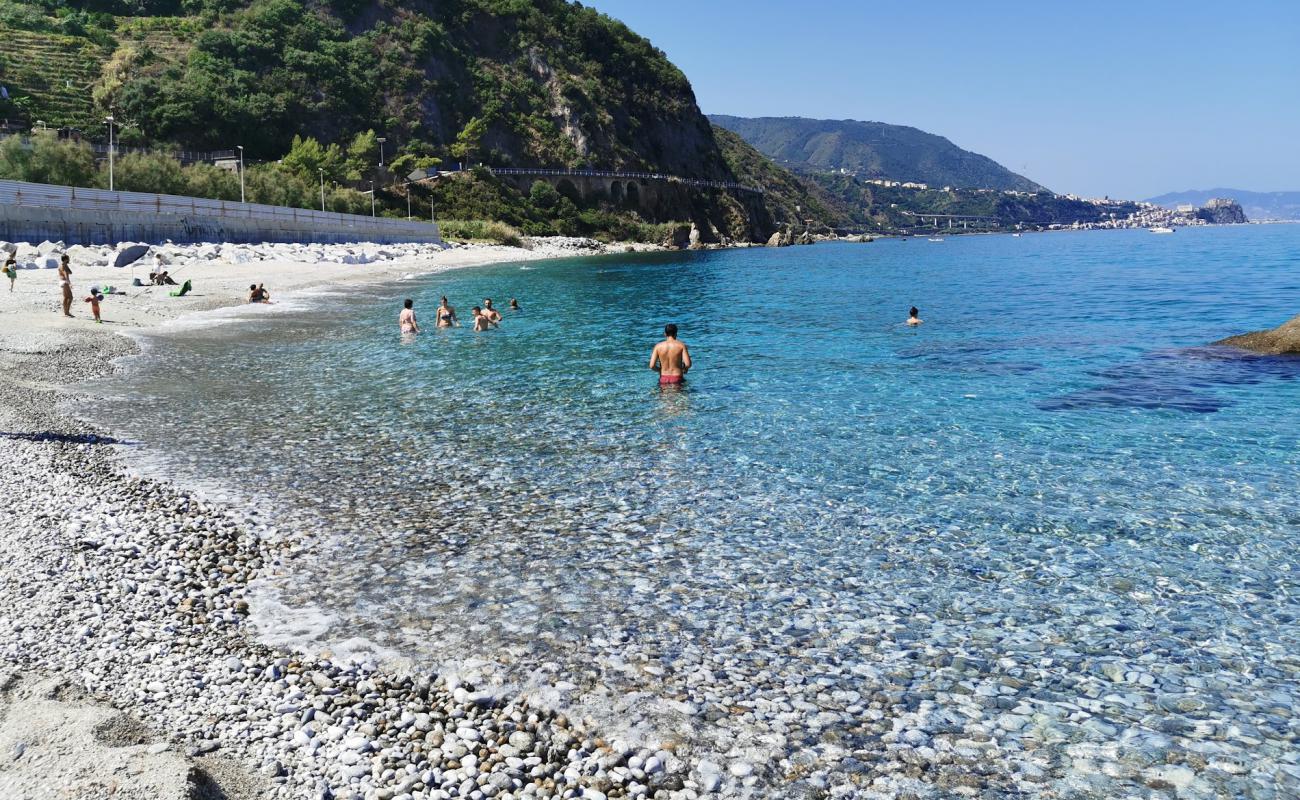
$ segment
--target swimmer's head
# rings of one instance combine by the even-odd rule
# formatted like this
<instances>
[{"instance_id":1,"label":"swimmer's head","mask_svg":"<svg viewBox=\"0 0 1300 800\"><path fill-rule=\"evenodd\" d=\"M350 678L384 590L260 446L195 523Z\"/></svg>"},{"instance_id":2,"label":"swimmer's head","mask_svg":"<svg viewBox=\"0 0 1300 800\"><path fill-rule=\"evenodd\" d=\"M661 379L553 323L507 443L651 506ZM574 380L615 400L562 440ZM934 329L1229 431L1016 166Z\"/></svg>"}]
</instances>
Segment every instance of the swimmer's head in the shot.
<instances>
[{"instance_id":1,"label":"swimmer's head","mask_svg":"<svg viewBox=\"0 0 1300 800\"><path fill-rule=\"evenodd\" d=\"M474 306L472 309L472 313L476 315L480 314L482 309L478 306Z\"/></svg>"},{"instance_id":2,"label":"swimmer's head","mask_svg":"<svg viewBox=\"0 0 1300 800\"><path fill-rule=\"evenodd\" d=\"M493 302L491 298L484 298L484 306L490 309Z\"/></svg>"},{"instance_id":3,"label":"swimmer's head","mask_svg":"<svg viewBox=\"0 0 1300 800\"><path fill-rule=\"evenodd\" d=\"M441 303L445 305L448 303L448 299L446 296L442 296L441 299Z\"/></svg>"},{"instance_id":4,"label":"swimmer's head","mask_svg":"<svg viewBox=\"0 0 1300 800\"><path fill-rule=\"evenodd\" d=\"M404 302L404 308L408 309L412 309L413 305L413 299L407 298Z\"/></svg>"},{"instance_id":5,"label":"swimmer's head","mask_svg":"<svg viewBox=\"0 0 1300 800\"><path fill-rule=\"evenodd\" d=\"M256 291L258 287L257 286L256 284L251 284L250 287L250 291Z\"/></svg>"},{"instance_id":6,"label":"swimmer's head","mask_svg":"<svg viewBox=\"0 0 1300 800\"><path fill-rule=\"evenodd\" d=\"M914 306L909 309L909 316L912 318L917 318L919 315L919 309Z\"/></svg>"},{"instance_id":7,"label":"swimmer's head","mask_svg":"<svg viewBox=\"0 0 1300 800\"><path fill-rule=\"evenodd\" d=\"M665 326L664 330L665 336L672 338L676 338L678 333L678 329L676 324L669 323Z\"/></svg>"}]
</instances>

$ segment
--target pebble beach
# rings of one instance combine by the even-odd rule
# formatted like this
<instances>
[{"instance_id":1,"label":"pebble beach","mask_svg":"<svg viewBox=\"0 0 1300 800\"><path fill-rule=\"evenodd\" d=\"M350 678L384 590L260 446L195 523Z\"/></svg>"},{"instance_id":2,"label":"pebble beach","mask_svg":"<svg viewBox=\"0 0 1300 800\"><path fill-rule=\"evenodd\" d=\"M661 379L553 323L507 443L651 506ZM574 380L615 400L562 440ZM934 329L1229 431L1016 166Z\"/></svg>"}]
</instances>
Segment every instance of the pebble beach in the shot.
<instances>
[{"instance_id":1,"label":"pebble beach","mask_svg":"<svg viewBox=\"0 0 1300 800\"><path fill-rule=\"evenodd\" d=\"M5 311L0 388L0 465L7 476L0 558L0 650L5 704L40 715L71 714L92 750L4 725L0 788L30 797L59 782L79 797L201 797L216 784L226 796L379 800L430 798L894 798L1001 797L1284 798L1300 796L1300 656L1295 648L1293 582L1284 532L1232 527L1163 529L1148 520L1048 530L1038 519L1012 518L1013 535L892 516L880 523L812 482L777 474L744 497L737 476L721 473L652 531L637 513L655 505L653 486L637 495L609 463L601 477L617 488L600 507L547 503L562 487L533 484L507 520L483 510L470 474L439 476L461 486L424 499L510 544L441 567L412 566L436 591L391 566L383 578L366 578L361 544L324 560L349 586L364 583L425 614L440 596L475 591L512 603L447 636L452 648L490 641L517 670L548 672L565 690L627 692L617 715L661 727L658 737L625 737L617 725L548 706L465 671L432 672L414 659L334 658L313 649L260 643L275 638L256 623L256 582L274 574L302 581L323 543L246 503L216 500L133 469L130 442L77 421L78 384L106 375L136 345L110 330L117 320L140 327L237 301L249 282L266 281L272 292L407 278L446 267L601 252L590 244L564 242L528 252L496 247L401 253L345 264L340 250L307 264L272 248L242 260L178 250L176 263L194 263L197 296L184 307L153 295L105 303L105 326L58 319L54 284ZM907 455L935 476L1007 469L1005 485L1030 478L962 446L966 461L921 442ZM528 615L559 596L601 622L598 630L549 625ZM570 563L547 536L581 516L582 564ZM1228 517L1265 505L1275 518L1288 510L1247 486ZM727 542L697 533L714 518L745 534ZM565 594L577 569L604 589L582 596ZM795 542L789 532L800 526L855 535ZM1091 488L1062 487L1059 506L1084 507ZM103 281L121 273L89 262L73 274ZM85 761L108 763L93 747L128 758L109 775ZM1202 490L1189 478L1165 491L1192 495ZM522 639L547 641L540 651L508 647ZM1166 537L1152 547L1143 525Z\"/></svg>"}]
</instances>

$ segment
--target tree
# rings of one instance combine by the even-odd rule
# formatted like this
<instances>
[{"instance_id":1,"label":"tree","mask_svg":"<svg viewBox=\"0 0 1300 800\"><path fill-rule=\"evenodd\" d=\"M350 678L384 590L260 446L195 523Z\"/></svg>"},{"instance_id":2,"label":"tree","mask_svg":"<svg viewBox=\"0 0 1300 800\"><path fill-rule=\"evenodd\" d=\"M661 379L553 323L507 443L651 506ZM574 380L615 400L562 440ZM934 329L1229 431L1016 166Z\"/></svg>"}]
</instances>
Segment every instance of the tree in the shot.
<instances>
[{"instance_id":1,"label":"tree","mask_svg":"<svg viewBox=\"0 0 1300 800\"><path fill-rule=\"evenodd\" d=\"M191 196L230 201L237 201L240 197L240 189L238 176L234 171L207 164L195 164L185 168L184 172L188 186L187 192Z\"/></svg>"},{"instance_id":2,"label":"tree","mask_svg":"<svg viewBox=\"0 0 1300 800\"><path fill-rule=\"evenodd\" d=\"M487 132L487 123L484 118L476 116L470 119L458 135L450 149L453 156L468 162L473 161L480 151L482 146L482 140Z\"/></svg>"},{"instance_id":3,"label":"tree","mask_svg":"<svg viewBox=\"0 0 1300 800\"><path fill-rule=\"evenodd\" d=\"M115 188L120 190L164 194L183 195L189 192L189 183L178 160L169 155L153 153L128 153L116 159L115 170ZM107 185L107 162L101 165L101 180Z\"/></svg>"},{"instance_id":4,"label":"tree","mask_svg":"<svg viewBox=\"0 0 1300 800\"><path fill-rule=\"evenodd\" d=\"M348 175L347 161L341 149L335 143L325 146L312 137L305 138L295 135L289 153L282 158L280 163L286 169L294 173L301 179L309 183L317 181L323 168L326 180L344 180Z\"/></svg>"},{"instance_id":5,"label":"tree","mask_svg":"<svg viewBox=\"0 0 1300 800\"><path fill-rule=\"evenodd\" d=\"M29 146L16 136L7 137L0 145L0 177L16 180L69 186L92 187L98 185L98 174L93 153L87 144L70 140L61 140L51 131L33 131Z\"/></svg>"},{"instance_id":6,"label":"tree","mask_svg":"<svg viewBox=\"0 0 1300 800\"><path fill-rule=\"evenodd\" d=\"M356 134L348 149L347 154L348 180L359 180L373 168L377 166L379 151L378 139L373 129Z\"/></svg>"}]
</instances>

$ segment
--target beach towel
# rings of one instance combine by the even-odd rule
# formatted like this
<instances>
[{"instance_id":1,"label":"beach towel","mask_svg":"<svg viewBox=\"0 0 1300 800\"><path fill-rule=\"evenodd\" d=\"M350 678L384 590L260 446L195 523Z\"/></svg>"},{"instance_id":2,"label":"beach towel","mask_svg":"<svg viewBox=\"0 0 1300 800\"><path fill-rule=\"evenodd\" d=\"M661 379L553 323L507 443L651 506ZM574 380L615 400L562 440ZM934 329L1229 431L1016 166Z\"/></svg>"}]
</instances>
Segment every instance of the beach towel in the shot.
<instances>
[{"instance_id":1,"label":"beach towel","mask_svg":"<svg viewBox=\"0 0 1300 800\"><path fill-rule=\"evenodd\" d=\"M182 297L192 290L192 284L190 280L186 280L181 286L179 290L172 291L169 296L178 297Z\"/></svg>"}]
</instances>

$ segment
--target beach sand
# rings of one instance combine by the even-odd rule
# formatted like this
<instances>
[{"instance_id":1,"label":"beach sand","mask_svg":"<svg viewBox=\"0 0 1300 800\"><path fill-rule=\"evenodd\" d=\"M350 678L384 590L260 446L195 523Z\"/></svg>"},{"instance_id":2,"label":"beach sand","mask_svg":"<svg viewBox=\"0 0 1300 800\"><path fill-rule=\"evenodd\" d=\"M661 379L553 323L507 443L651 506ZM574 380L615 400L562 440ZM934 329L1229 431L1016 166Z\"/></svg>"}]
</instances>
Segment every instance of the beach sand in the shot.
<instances>
[{"instance_id":1,"label":"beach sand","mask_svg":"<svg viewBox=\"0 0 1300 800\"><path fill-rule=\"evenodd\" d=\"M266 283L274 298L311 287L387 280L467 266L599 252L582 243L559 240L528 249L483 246L463 247L364 264L298 263L288 260L191 262L175 276L196 285L190 297L172 298L162 287L131 288L128 270L74 264L74 319L62 318L54 270L21 270L13 294L0 282L0 709L0 797L159 798L437 798L471 795L585 796L691 797L698 786L677 757L601 741L576 722L438 675L403 672L376 663L342 664L259 645L247 632L246 586L263 566L292 555L299 541L258 521L254 510L219 507L178 487L134 475L108 436L58 412L66 387L111 371L113 359L137 350L123 331L153 325L189 313L245 302L249 283ZM88 287L107 283L127 291L102 303L103 325L94 325L84 298Z\"/></svg>"}]
</instances>

